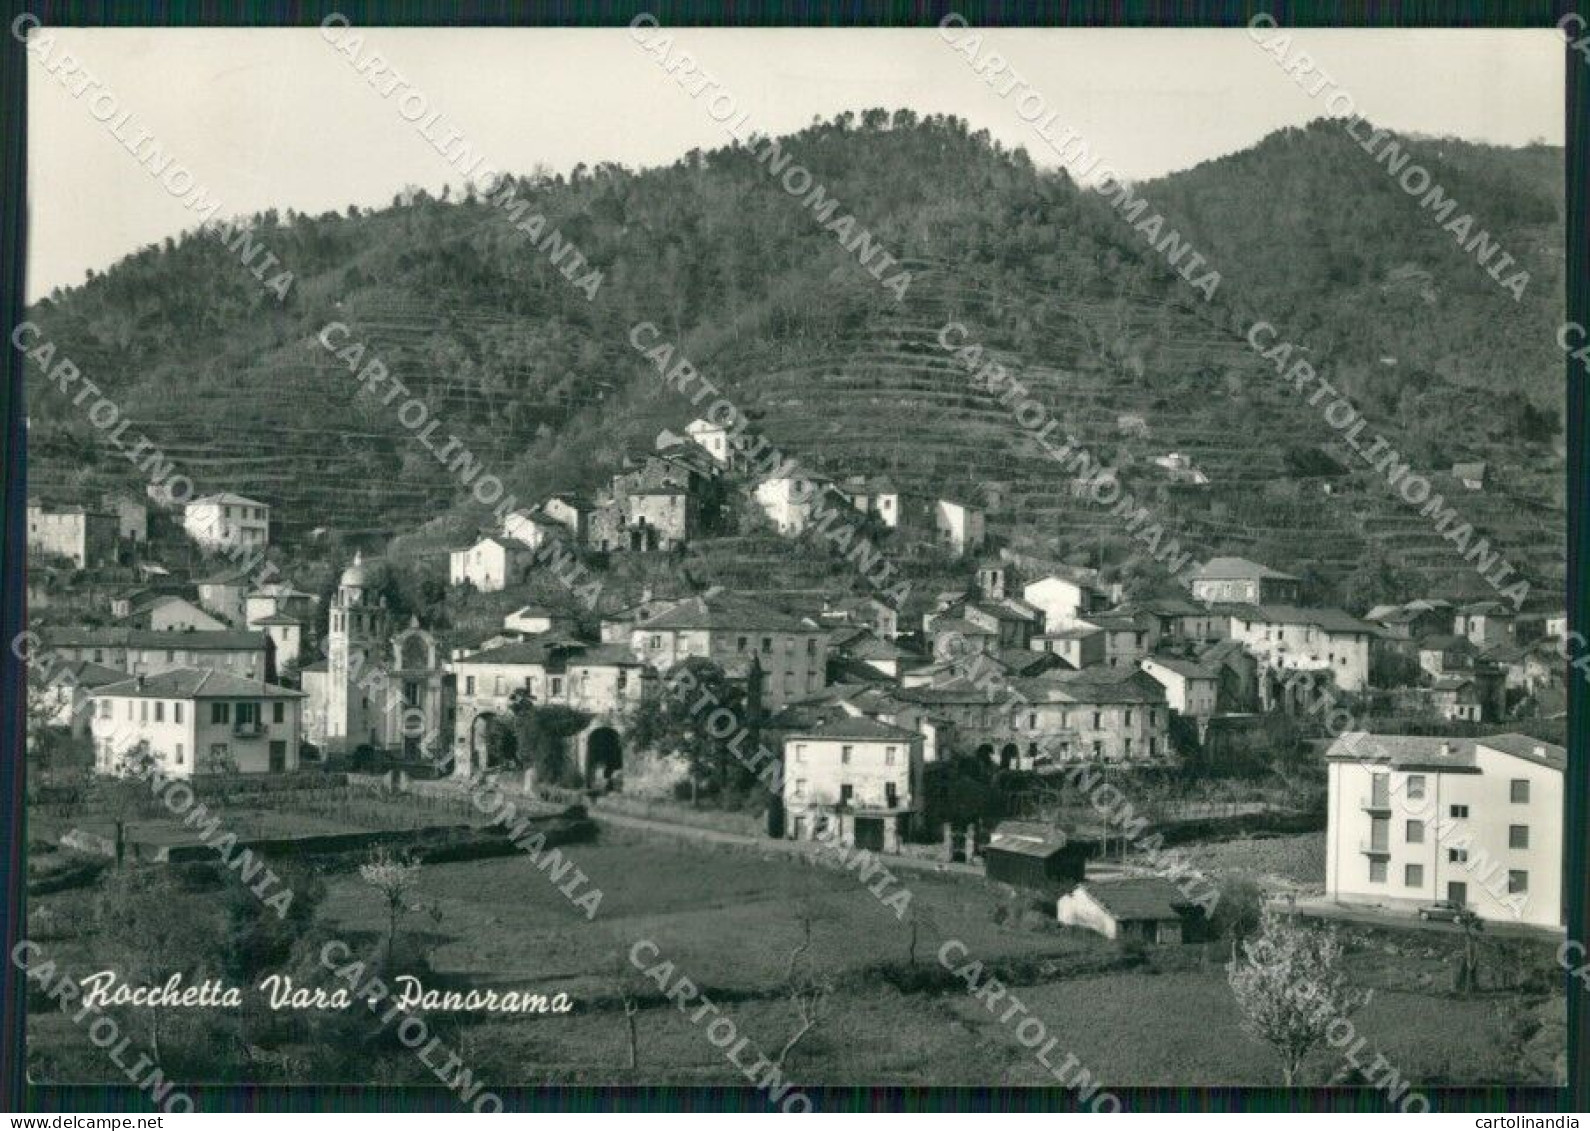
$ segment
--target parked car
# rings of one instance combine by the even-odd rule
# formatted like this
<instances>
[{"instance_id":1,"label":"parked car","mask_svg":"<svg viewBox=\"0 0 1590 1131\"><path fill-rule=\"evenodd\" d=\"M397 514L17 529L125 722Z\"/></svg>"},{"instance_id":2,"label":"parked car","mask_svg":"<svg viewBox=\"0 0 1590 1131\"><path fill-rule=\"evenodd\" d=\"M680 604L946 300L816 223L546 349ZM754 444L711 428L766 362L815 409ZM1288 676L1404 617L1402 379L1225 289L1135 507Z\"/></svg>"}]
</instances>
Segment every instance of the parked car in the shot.
<instances>
[{"instance_id":1,"label":"parked car","mask_svg":"<svg viewBox=\"0 0 1590 1131\"><path fill-rule=\"evenodd\" d=\"M1451 900L1439 900L1420 908L1418 913L1421 920L1432 921L1457 922L1459 918L1466 910L1465 905ZM1477 921L1476 926L1482 928L1484 923Z\"/></svg>"}]
</instances>

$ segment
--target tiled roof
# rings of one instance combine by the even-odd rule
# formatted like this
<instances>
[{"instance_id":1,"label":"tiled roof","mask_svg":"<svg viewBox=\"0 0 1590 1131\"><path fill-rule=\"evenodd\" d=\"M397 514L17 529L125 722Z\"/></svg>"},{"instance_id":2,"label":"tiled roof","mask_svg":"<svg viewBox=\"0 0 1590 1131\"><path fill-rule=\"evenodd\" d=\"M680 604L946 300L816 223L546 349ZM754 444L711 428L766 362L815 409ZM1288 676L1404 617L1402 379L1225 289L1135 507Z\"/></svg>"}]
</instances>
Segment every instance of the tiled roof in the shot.
<instances>
[{"instance_id":1,"label":"tiled roof","mask_svg":"<svg viewBox=\"0 0 1590 1131\"><path fill-rule=\"evenodd\" d=\"M1170 881L1154 877L1088 881L1080 886L1118 921L1171 920L1180 918L1178 908L1191 906L1188 900Z\"/></svg>"},{"instance_id":2,"label":"tiled roof","mask_svg":"<svg viewBox=\"0 0 1590 1131\"><path fill-rule=\"evenodd\" d=\"M1295 576L1283 573L1259 563L1239 557L1217 557L1208 560L1196 569L1193 574L1194 579L1221 579L1259 580L1266 579L1299 581Z\"/></svg>"},{"instance_id":3,"label":"tiled roof","mask_svg":"<svg viewBox=\"0 0 1590 1131\"><path fill-rule=\"evenodd\" d=\"M1219 672L1213 667L1198 661L1170 655L1156 654L1145 658L1145 662L1151 661L1157 665L1184 677L1194 679L1217 679Z\"/></svg>"},{"instance_id":4,"label":"tiled roof","mask_svg":"<svg viewBox=\"0 0 1590 1131\"><path fill-rule=\"evenodd\" d=\"M667 630L691 629L772 631L815 634L824 631L771 608L761 601L721 593L701 595L684 599L637 626L646 630L660 629Z\"/></svg>"},{"instance_id":5,"label":"tiled roof","mask_svg":"<svg viewBox=\"0 0 1590 1131\"><path fill-rule=\"evenodd\" d=\"M988 848L1041 858L1046 858L1063 850L1068 843L1068 839L1063 831L1052 826L1034 822L1006 821L995 827Z\"/></svg>"},{"instance_id":6,"label":"tiled roof","mask_svg":"<svg viewBox=\"0 0 1590 1131\"><path fill-rule=\"evenodd\" d=\"M1566 770L1566 748L1518 733L1505 733L1474 738L1438 736L1351 734L1338 738L1326 752L1327 760L1385 763L1396 769L1423 768L1461 772L1474 772L1476 747L1481 746L1550 768Z\"/></svg>"},{"instance_id":7,"label":"tiled roof","mask_svg":"<svg viewBox=\"0 0 1590 1131\"><path fill-rule=\"evenodd\" d=\"M268 638L264 633L232 630L165 631L115 627L111 628L60 628L48 630L44 636L49 647L118 647L199 650L250 650L266 648Z\"/></svg>"},{"instance_id":8,"label":"tiled roof","mask_svg":"<svg viewBox=\"0 0 1590 1131\"><path fill-rule=\"evenodd\" d=\"M95 695L121 697L175 699L240 698L305 698L305 692L204 668L178 668L152 676L127 678L121 682L97 688Z\"/></svg>"},{"instance_id":9,"label":"tiled roof","mask_svg":"<svg viewBox=\"0 0 1590 1131\"><path fill-rule=\"evenodd\" d=\"M790 733L790 738L831 739L851 739L861 741L877 741L908 742L918 737L915 732L892 726L865 716L851 716L847 714L843 717L831 717L819 718L815 725Z\"/></svg>"},{"instance_id":10,"label":"tiled roof","mask_svg":"<svg viewBox=\"0 0 1590 1131\"><path fill-rule=\"evenodd\" d=\"M1230 615L1249 622L1276 624L1294 624L1311 625L1327 632L1381 635L1376 627L1339 609L1315 608L1281 605L1240 605L1232 607Z\"/></svg>"}]
</instances>

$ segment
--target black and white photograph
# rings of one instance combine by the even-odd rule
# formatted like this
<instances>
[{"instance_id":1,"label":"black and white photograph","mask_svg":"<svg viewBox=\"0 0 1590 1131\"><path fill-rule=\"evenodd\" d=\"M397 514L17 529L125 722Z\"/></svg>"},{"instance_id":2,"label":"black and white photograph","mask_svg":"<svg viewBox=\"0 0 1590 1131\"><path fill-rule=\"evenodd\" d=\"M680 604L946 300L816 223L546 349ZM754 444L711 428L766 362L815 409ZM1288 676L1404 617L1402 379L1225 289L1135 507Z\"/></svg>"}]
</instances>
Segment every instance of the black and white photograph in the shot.
<instances>
[{"instance_id":1,"label":"black and white photograph","mask_svg":"<svg viewBox=\"0 0 1590 1131\"><path fill-rule=\"evenodd\" d=\"M6 645L12 906L5 962L20 1110L71 1110L62 1088L147 1115L239 1110L237 1096L334 1087L413 1097L452 1117L525 1109L530 1088L668 1089L657 1111L708 1088L748 1113L866 1111L866 1089L1006 1089L1045 1111L1133 1112L1147 1090L1251 1089L1397 1113L1570 1111L1571 1032L1590 978L1583 923L1583 758L1569 774L1569 705L1590 677L1590 630L1569 628L1570 519L1590 330L1569 317L1569 89L1589 80L1590 21L1563 8L1532 27L1296 27L1276 8L1217 27L988 27L949 8L897 27L702 27L635 8L601 26L390 26L328 8L296 26L76 27L16 8L7 38L26 87L25 284L6 327L11 393Z\"/></svg>"}]
</instances>

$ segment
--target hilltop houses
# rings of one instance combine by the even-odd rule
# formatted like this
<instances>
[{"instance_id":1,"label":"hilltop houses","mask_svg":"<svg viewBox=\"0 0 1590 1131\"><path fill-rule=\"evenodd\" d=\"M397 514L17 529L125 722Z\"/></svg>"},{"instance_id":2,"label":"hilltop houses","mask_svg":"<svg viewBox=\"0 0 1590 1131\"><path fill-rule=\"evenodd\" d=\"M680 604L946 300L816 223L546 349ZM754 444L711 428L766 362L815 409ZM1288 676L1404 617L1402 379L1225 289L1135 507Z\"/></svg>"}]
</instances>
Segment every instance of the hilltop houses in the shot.
<instances>
[{"instance_id":1,"label":"hilltop houses","mask_svg":"<svg viewBox=\"0 0 1590 1131\"><path fill-rule=\"evenodd\" d=\"M35 557L58 557L66 560L80 570L115 563L117 552L119 525L117 516L110 512L77 505L52 508L37 500L30 500L27 507L27 544L29 555Z\"/></svg>"},{"instance_id":2,"label":"hilltop houses","mask_svg":"<svg viewBox=\"0 0 1590 1131\"><path fill-rule=\"evenodd\" d=\"M449 581L454 587L469 584L482 593L497 592L521 580L534 561L531 548L525 542L493 534L483 537L471 546L451 551L449 557Z\"/></svg>"},{"instance_id":3,"label":"hilltop houses","mask_svg":"<svg viewBox=\"0 0 1590 1131\"><path fill-rule=\"evenodd\" d=\"M195 499L187 503L183 511L182 524L192 539L208 553L263 551L270 543L270 505L228 491Z\"/></svg>"},{"instance_id":4,"label":"hilltop houses","mask_svg":"<svg viewBox=\"0 0 1590 1131\"><path fill-rule=\"evenodd\" d=\"M986 542L985 515L982 509L967 503L946 498L936 500L934 511L934 526L940 543L951 552L959 556L964 556L980 550Z\"/></svg>"},{"instance_id":5,"label":"hilltop houses","mask_svg":"<svg viewBox=\"0 0 1590 1131\"><path fill-rule=\"evenodd\" d=\"M1194 597L1205 602L1222 603L1297 605L1301 600L1301 582L1298 578L1246 559L1235 557L1216 557L1202 564L1191 574L1190 587Z\"/></svg>"},{"instance_id":6,"label":"hilltop houses","mask_svg":"<svg viewBox=\"0 0 1590 1131\"><path fill-rule=\"evenodd\" d=\"M1369 624L1338 610L1303 608L1285 605L1236 605L1230 608L1230 638L1240 643L1275 674L1303 671L1329 675L1335 688L1345 691L1364 691L1369 685L1370 649L1376 630ZM1275 679L1265 685L1277 685L1285 680Z\"/></svg>"}]
</instances>

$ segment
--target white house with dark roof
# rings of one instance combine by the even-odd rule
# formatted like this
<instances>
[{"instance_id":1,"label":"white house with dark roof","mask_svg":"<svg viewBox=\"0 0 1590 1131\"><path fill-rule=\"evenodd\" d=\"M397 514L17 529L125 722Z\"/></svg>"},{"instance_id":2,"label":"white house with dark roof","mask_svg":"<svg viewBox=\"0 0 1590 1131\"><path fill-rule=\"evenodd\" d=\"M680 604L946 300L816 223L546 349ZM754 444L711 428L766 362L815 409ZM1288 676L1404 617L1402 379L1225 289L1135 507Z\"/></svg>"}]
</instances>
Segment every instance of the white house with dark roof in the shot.
<instances>
[{"instance_id":1,"label":"white house with dark roof","mask_svg":"<svg viewBox=\"0 0 1590 1131\"><path fill-rule=\"evenodd\" d=\"M940 543L957 555L965 555L981 549L985 542L985 515L983 509L970 504L946 498L936 500L934 513L935 529Z\"/></svg>"},{"instance_id":2,"label":"white house with dark roof","mask_svg":"<svg viewBox=\"0 0 1590 1131\"><path fill-rule=\"evenodd\" d=\"M1202 564L1191 574L1190 586L1193 596L1200 600L1219 603L1276 604L1297 604L1301 598L1301 582L1299 578L1241 557L1215 557Z\"/></svg>"},{"instance_id":3,"label":"white house with dark roof","mask_svg":"<svg viewBox=\"0 0 1590 1131\"><path fill-rule=\"evenodd\" d=\"M1141 669L1164 688L1170 709L1185 717L1205 719L1213 715L1217 708L1220 674L1217 668L1193 659L1160 653L1146 657L1141 661Z\"/></svg>"},{"instance_id":4,"label":"white house with dark roof","mask_svg":"<svg viewBox=\"0 0 1590 1131\"><path fill-rule=\"evenodd\" d=\"M101 686L90 694L96 773L117 774L123 754L140 747L148 749L169 777L188 778L196 774L289 772L299 768L304 693L253 679L245 679L206 669L182 668Z\"/></svg>"},{"instance_id":5,"label":"white house with dark roof","mask_svg":"<svg viewBox=\"0 0 1590 1131\"><path fill-rule=\"evenodd\" d=\"M184 506L183 525L190 537L208 552L264 550L269 544L270 505L229 491L193 499Z\"/></svg>"},{"instance_id":6,"label":"white house with dark roof","mask_svg":"<svg viewBox=\"0 0 1590 1131\"><path fill-rule=\"evenodd\" d=\"M1516 733L1473 738L1350 734L1338 738L1326 752L1328 775L1326 894L1335 901L1410 913L1438 899L1466 905L1482 918L1557 929L1564 921L1564 748Z\"/></svg>"},{"instance_id":7,"label":"white house with dark roof","mask_svg":"<svg viewBox=\"0 0 1590 1131\"><path fill-rule=\"evenodd\" d=\"M838 843L887 852L896 852L922 811L923 754L921 734L864 716L847 714L820 719L814 726L787 734L783 746L783 795L786 836L793 839L814 839L835 825Z\"/></svg>"},{"instance_id":8,"label":"white house with dark roof","mask_svg":"<svg viewBox=\"0 0 1590 1131\"><path fill-rule=\"evenodd\" d=\"M1229 608L1231 640L1238 642L1273 672L1330 672L1336 689L1357 692L1369 687L1371 642L1378 636L1375 627L1340 610L1307 608L1285 605L1240 605Z\"/></svg>"},{"instance_id":9,"label":"white house with dark roof","mask_svg":"<svg viewBox=\"0 0 1590 1131\"><path fill-rule=\"evenodd\" d=\"M524 542L497 535L487 535L471 546L451 551L449 575L451 586L470 584L479 592L496 592L518 582L533 560L531 547Z\"/></svg>"}]
</instances>

